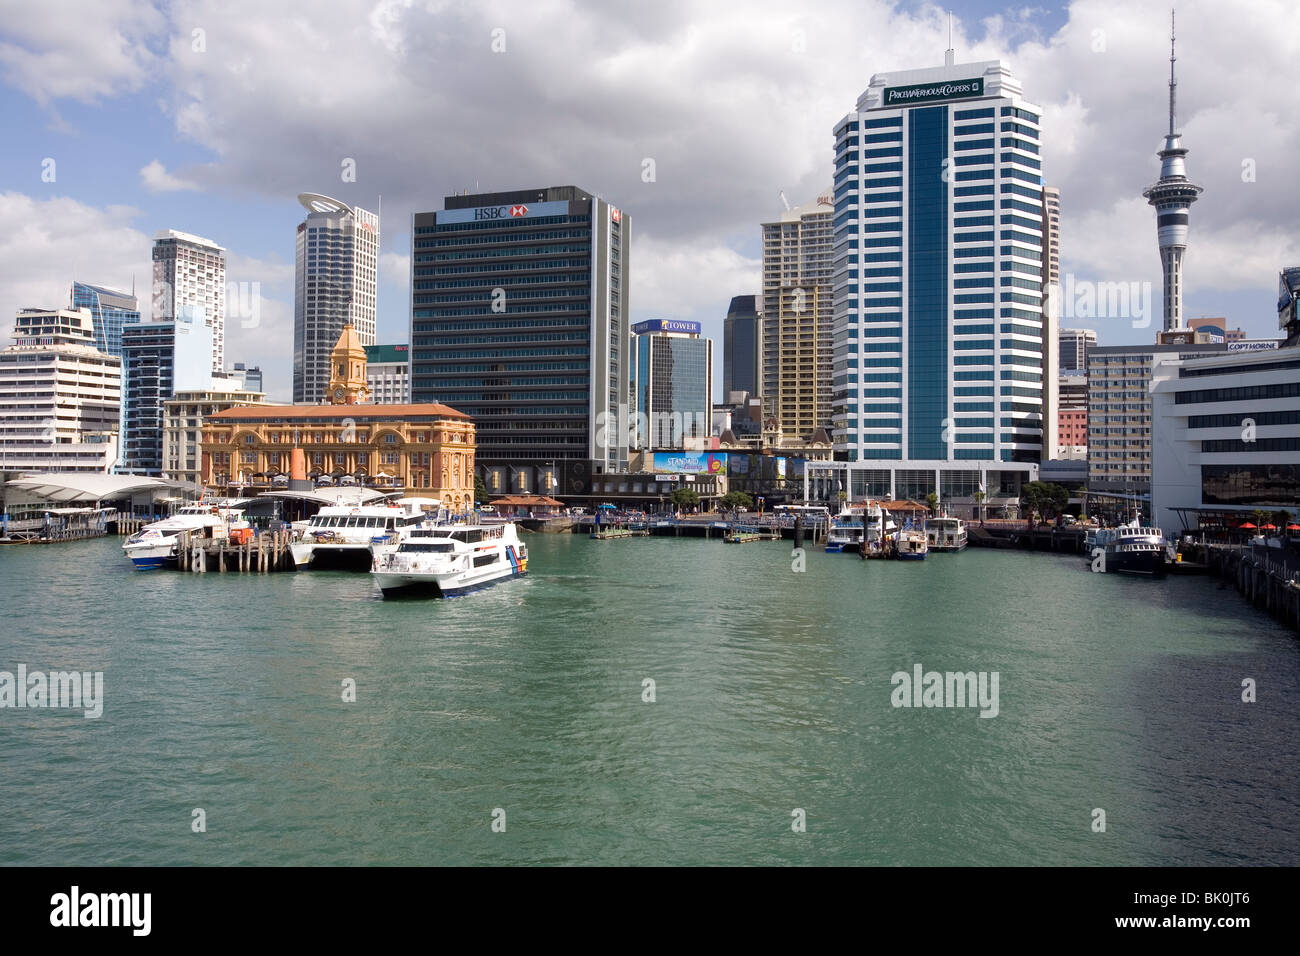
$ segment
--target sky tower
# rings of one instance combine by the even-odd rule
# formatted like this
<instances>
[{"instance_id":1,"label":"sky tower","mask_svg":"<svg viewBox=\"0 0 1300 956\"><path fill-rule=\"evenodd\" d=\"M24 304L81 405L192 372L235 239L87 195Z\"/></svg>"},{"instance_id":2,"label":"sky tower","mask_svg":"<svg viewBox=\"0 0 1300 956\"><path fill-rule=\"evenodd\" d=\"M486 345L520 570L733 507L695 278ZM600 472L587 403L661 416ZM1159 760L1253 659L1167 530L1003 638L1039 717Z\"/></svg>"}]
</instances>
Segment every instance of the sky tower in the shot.
<instances>
[{"instance_id":1,"label":"sky tower","mask_svg":"<svg viewBox=\"0 0 1300 956\"><path fill-rule=\"evenodd\" d=\"M1182 146L1175 124L1176 92L1174 41L1174 16L1171 10L1171 41L1169 99L1169 127L1164 146L1158 153L1161 160L1161 177L1156 183L1144 190L1143 195L1157 211L1158 240L1163 271L1164 330L1185 328L1182 304L1182 265L1187 242L1190 207L1204 187L1193 183L1187 178L1185 159L1187 149Z\"/></svg>"}]
</instances>

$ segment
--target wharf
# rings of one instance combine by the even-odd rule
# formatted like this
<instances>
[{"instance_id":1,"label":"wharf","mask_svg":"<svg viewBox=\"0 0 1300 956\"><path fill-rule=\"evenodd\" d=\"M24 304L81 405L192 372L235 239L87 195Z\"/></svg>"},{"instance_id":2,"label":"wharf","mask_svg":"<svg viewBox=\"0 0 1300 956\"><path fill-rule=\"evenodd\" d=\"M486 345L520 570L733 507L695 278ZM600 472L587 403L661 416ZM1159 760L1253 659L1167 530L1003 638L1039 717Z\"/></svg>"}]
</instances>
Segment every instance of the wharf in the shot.
<instances>
[{"instance_id":1,"label":"wharf","mask_svg":"<svg viewBox=\"0 0 1300 956\"><path fill-rule=\"evenodd\" d=\"M741 520L727 519L707 515L678 518L654 516L644 518L624 519L611 527L638 531L641 535L674 537L719 538L725 539L735 531L749 531L771 536L770 540L794 538L794 523L792 519L766 516L760 519L751 516ZM826 522L805 520L802 525L801 537L803 546L814 546L826 538ZM572 525L572 533L584 533L594 537L596 527L593 516L580 516Z\"/></svg>"},{"instance_id":2,"label":"wharf","mask_svg":"<svg viewBox=\"0 0 1300 956\"><path fill-rule=\"evenodd\" d=\"M781 536L779 530L752 530L732 529L724 539L725 543L746 543L758 541L765 541L780 540Z\"/></svg>"},{"instance_id":3,"label":"wharf","mask_svg":"<svg viewBox=\"0 0 1300 956\"><path fill-rule=\"evenodd\" d=\"M177 570L199 573L214 570L218 572L260 573L295 570L295 563L289 546L292 540L291 531L265 531L246 541L238 542L225 538L217 539L193 537L191 532L182 533L177 545Z\"/></svg>"},{"instance_id":4,"label":"wharf","mask_svg":"<svg viewBox=\"0 0 1300 956\"><path fill-rule=\"evenodd\" d=\"M1072 553L1084 553L1086 549L1086 530L1072 527L1041 526L1030 528L1026 521L1011 521L996 523L991 521L983 526L974 523L968 524L968 544L973 547L1001 548Z\"/></svg>"},{"instance_id":5,"label":"wharf","mask_svg":"<svg viewBox=\"0 0 1300 956\"><path fill-rule=\"evenodd\" d=\"M590 533L590 538L594 540L607 540L650 535L649 530L644 528L617 527L595 530Z\"/></svg>"},{"instance_id":6,"label":"wharf","mask_svg":"<svg viewBox=\"0 0 1300 956\"><path fill-rule=\"evenodd\" d=\"M1291 550L1254 545L1224 545L1212 544L1184 546L1185 553L1189 553L1214 574L1234 584L1242 595L1255 607L1265 611L1288 627L1300 630L1300 553Z\"/></svg>"}]
</instances>

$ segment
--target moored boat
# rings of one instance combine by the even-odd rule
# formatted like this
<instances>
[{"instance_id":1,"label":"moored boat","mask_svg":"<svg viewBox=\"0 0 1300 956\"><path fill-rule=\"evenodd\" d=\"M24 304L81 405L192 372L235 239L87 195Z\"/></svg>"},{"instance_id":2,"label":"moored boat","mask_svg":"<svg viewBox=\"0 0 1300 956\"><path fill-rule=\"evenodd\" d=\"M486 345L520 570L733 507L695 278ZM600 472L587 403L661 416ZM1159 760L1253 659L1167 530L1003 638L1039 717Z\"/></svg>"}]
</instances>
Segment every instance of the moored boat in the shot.
<instances>
[{"instance_id":1,"label":"moored boat","mask_svg":"<svg viewBox=\"0 0 1300 956\"><path fill-rule=\"evenodd\" d=\"M927 518L923 525L929 551L959 552L967 546L968 534L965 522L961 519L944 516Z\"/></svg>"},{"instance_id":2,"label":"moored boat","mask_svg":"<svg viewBox=\"0 0 1300 956\"><path fill-rule=\"evenodd\" d=\"M894 535L893 556L899 560L924 560L928 552L927 536L924 531L905 526Z\"/></svg>"},{"instance_id":3,"label":"moored boat","mask_svg":"<svg viewBox=\"0 0 1300 956\"><path fill-rule=\"evenodd\" d=\"M229 536L230 531L249 527L242 509L225 507L219 504L196 504L183 507L168 518L146 525L126 540L122 547L124 554L137 569L152 569L176 564L178 544L184 532L197 533L199 537L219 540Z\"/></svg>"},{"instance_id":4,"label":"moored boat","mask_svg":"<svg viewBox=\"0 0 1300 956\"><path fill-rule=\"evenodd\" d=\"M1160 528L1150 527L1133 524L1114 529L1108 535L1098 535L1096 547L1100 549L1102 560L1100 564L1094 563L1094 567L1101 571L1160 577L1165 576L1168 548Z\"/></svg>"}]
</instances>

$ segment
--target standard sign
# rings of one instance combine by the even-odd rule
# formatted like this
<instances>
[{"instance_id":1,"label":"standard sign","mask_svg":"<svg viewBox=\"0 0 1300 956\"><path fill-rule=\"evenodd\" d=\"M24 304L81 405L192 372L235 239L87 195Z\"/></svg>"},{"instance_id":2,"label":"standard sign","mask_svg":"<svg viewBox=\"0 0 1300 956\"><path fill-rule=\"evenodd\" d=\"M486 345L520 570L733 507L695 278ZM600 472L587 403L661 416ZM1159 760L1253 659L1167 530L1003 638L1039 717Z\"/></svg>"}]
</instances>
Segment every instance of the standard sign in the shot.
<instances>
[{"instance_id":1,"label":"standard sign","mask_svg":"<svg viewBox=\"0 0 1300 956\"><path fill-rule=\"evenodd\" d=\"M885 88L884 106L904 106L918 103L952 99L977 97L984 96L983 77L940 83L922 84Z\"/></svg>"}]
</instances>

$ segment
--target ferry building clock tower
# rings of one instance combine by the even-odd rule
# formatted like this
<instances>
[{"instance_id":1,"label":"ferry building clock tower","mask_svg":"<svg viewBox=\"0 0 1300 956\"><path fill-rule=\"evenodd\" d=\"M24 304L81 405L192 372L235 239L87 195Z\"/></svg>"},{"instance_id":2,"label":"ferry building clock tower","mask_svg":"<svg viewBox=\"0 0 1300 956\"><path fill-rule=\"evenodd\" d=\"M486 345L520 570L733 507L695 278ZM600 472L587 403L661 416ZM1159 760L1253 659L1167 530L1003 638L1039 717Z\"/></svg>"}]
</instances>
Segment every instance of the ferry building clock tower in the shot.
<instances>
[{"instance_id":1,"label":"ferry building clock tower","mask_svg":"<svg viewBox=\"0 0 1300 956\"><path fill-rule=\"evenodd\" d=\"M371 398L366 379L366 358L364 349L352 324L346 324L331 354L330 379L326 395L329 404L340 405L368 404Z\"/></svg>"}]
</instances>

